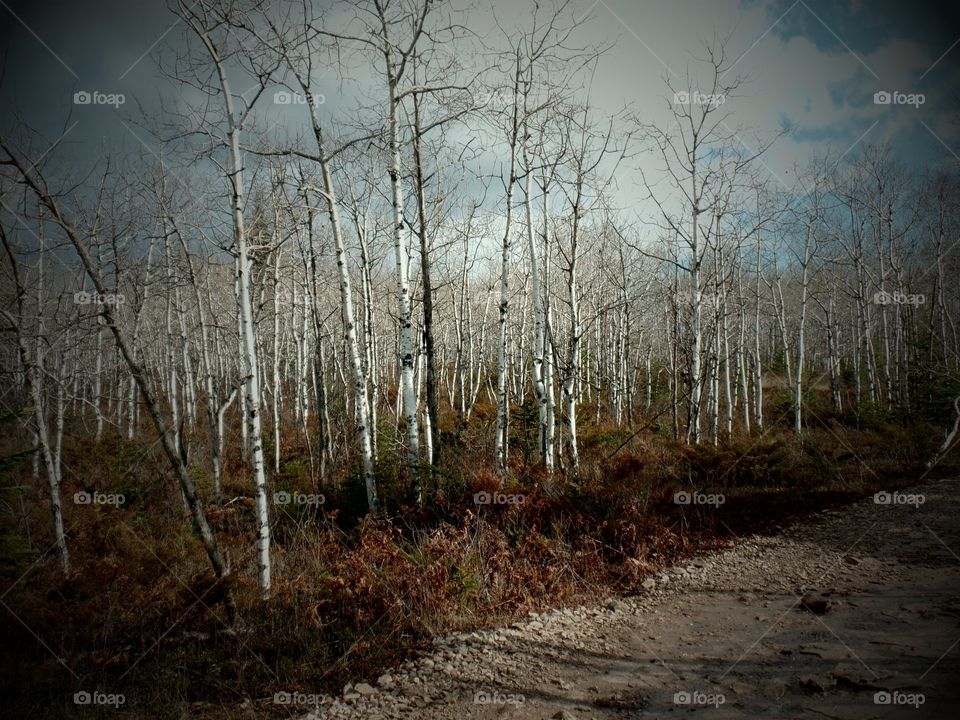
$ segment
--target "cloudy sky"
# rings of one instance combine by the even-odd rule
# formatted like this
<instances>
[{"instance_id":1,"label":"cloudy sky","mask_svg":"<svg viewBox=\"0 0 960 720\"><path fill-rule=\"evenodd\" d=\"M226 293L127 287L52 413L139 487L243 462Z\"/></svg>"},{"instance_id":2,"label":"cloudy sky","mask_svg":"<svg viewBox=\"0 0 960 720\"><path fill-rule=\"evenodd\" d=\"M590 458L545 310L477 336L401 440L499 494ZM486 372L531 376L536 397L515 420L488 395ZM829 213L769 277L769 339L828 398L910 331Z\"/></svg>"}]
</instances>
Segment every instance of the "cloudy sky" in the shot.
<instances>
[{"instance_id":1,"label":"cloudy sky","mask_svg":"<svg viewBox=\"0 0 960 720\"><path fill-rule=\"evenodd\" d=\"M804 0L574 0L577 15L587 20L577 32L583 43L609 41L614 46L598 67L592 92L596 104L611 111L629 105L648 123L668 122L669 99L663 78L680 83L710 37L731 35L726 51L737 60L734 72L748 79L739 97L727 101L737 120L761 133L774 133L786 124L794 128L765 160L770 172L787 178L795 161L831 147L836 154L855 152L862 143L888 141L902 158L926 165L957 161L960 150L960 9L923 2ZM86 161L105 148L113 152L150 141L130 119L139 115L138 102L148 116L171 88L157 70L156 54L182 41L183 28L159 0L0 0L0 30L3 55L0 126L7 133L18 122L15 112L52 142L67 131L60 151ZM490 27L492 12L506 28L529 17L532 0L472 0L471 16L478 32ZM84 91L124 95L123 107L73 104L74 94ZM331 99L344 90L331 75L324 90ZM875 103L876 93L889 93L890 104ZM444 0L439 5L460 5L467 0ZM336 112L336 102L328 102L327 112Z\"/></svg>"}]
</instances>

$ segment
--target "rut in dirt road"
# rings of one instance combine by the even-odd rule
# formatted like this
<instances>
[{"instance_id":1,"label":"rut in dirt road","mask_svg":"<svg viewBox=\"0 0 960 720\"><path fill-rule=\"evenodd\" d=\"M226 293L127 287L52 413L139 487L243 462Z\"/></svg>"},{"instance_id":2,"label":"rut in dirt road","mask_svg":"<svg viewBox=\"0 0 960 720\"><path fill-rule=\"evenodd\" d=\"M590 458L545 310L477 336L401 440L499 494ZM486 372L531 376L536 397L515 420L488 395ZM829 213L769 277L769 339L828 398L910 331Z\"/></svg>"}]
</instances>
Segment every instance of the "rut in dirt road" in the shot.
<instances>
[{"instance_id":1,"label":"rut in dirt road","mask_svg":"<svg viewBox=\"0 0 960 720\"><path fill-rule=\"evenodd\" d=\"M698 715L709 718L942 718L954 716L960 695L960 482L954 478L822 513L773 537L745 537L730 549L675 568L645 583L650 590L640 597L608 600L604 607L553 610L507 628L437 639L434 653L380 677L376 685L350 684L341 698L326 698L308 718L538 719L638 718Z\"/></svg>"}]
</instances>

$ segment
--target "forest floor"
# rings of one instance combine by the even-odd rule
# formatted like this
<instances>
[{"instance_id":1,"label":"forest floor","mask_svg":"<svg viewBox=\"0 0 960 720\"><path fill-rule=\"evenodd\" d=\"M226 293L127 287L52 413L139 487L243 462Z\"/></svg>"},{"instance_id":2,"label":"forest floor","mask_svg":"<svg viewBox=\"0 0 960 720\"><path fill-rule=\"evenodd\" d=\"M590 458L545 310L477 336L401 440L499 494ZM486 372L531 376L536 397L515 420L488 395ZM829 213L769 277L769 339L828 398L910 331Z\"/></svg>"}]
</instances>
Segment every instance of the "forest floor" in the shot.
<instances>
[{"instance_id":1,"label":"forest floor","mask_svg":"<svg viewBox=\"0 0 960 720\"><path fill-rule=\"evenodd\" d=\"M870 498L850 506L824 511L772 534L741 537L724 550L696 558L647 580L643 595L609 600L597 607L567 608L534 615L511 627L434 639L434 651L382 675L375 684L349 684L338 698L323 696L308 718L421 718L428 720L508 718L577 720L701 715L708 718L955 718L960 690L960 479L947 479L904 490L886 505ZM280 697L294 709L303 696Z\"/></svg>"}]
</instances>

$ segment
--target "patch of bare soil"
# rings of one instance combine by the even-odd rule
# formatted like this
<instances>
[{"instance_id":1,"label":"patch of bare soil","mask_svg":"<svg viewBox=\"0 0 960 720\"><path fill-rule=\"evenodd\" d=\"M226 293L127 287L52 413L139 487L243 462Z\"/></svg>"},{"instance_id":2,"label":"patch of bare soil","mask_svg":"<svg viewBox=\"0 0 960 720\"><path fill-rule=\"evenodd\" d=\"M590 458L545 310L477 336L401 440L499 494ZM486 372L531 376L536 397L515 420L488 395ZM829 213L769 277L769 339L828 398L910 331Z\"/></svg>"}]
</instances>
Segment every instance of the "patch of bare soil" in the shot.
<instances>
[{"instance_id":1,"label":"patch of bare soil","mask_svg":"<svg viewBox=\"0 0 960 720\"><path fill-rule=\"evenodd\" d=\"M772 537L745 536L730 549L698 559L646 581L647 592L637 597L608 600L602 607L555 610L506 628L436 639L434 652L381 676L376 684L348 685L341 697L323 697L307 718L422 718L426 720L644 718L693 716L711 718L955 718L960 697L960 480L952 479L916 487L887 498L823 512ZM295 704L312 698L296 695L280 699Z\"/></svg>"}]
</instances>

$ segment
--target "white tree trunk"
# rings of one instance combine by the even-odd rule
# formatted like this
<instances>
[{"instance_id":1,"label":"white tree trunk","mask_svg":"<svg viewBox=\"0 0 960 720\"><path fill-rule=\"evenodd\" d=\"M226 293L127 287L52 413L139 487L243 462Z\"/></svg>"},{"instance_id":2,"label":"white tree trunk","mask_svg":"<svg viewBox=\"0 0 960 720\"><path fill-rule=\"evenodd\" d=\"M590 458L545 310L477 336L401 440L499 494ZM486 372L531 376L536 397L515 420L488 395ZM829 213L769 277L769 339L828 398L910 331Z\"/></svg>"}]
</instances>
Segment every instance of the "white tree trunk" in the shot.
<instances>
[{"instance_id":1,"label":"white tree trunk","mask_svg":"<svg viewBox=\"0 0 960 720\"><path fill-rule=\"evenodd\" d=\"M548 377L549 373L546 340L546 314L543 298L544 291L540 271L540 266L535 242L532 212L532 172L525 147L524 149L524 162L526 175L524 186L524 202L531 284L531 293L534 311L534 328L532 354L532 379L539 412L539 450L544 467L549 474L553 469L552 434L550 430L550 402L548 396Z\"/></svg>"}]
</instances>

